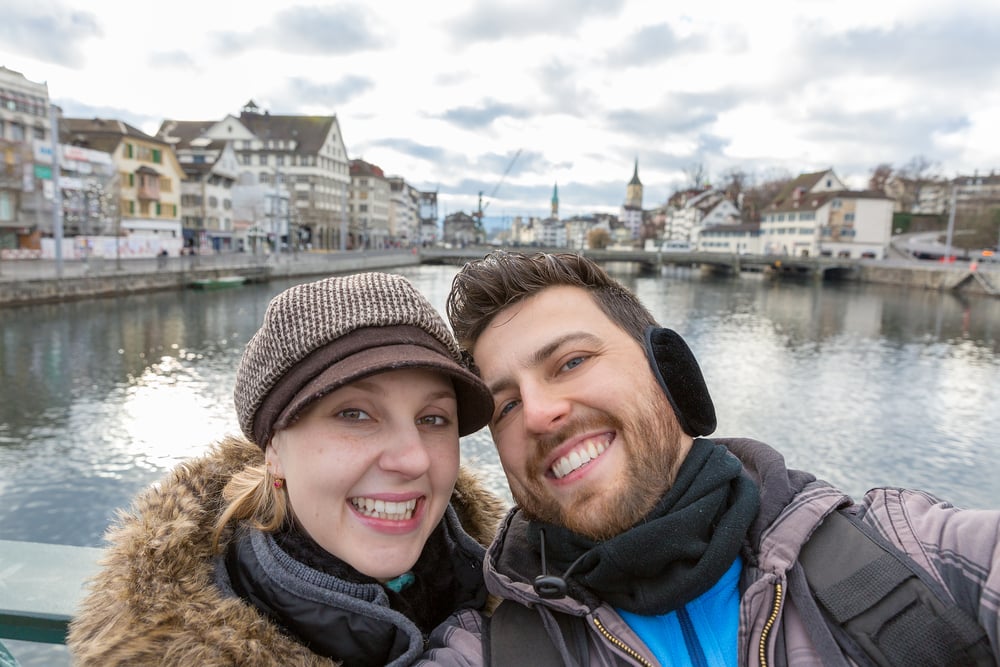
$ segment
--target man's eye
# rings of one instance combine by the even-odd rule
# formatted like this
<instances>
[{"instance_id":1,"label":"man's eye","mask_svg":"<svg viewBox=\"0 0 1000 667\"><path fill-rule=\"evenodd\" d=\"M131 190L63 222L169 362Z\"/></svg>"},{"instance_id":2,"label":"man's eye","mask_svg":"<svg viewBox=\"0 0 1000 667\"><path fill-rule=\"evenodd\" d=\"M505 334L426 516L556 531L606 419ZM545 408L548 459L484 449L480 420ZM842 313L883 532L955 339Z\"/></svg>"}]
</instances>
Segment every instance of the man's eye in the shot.
<instances>
[{"instance_id":1,"label":"man's eye","mask_svg":"<svg viewBox=\"0 0 1000 667\"><path fill-rule=\"evenodd\" d=\"M568 361L562 366L562 370L570 370L580 365L585 361L585 357L574 357Z\"/></svg>"},{"instance_id":2,"label":"man's eye","mask_svg":"<svg viewBox=\"0 0 1000 667\"><path fill-rule=\"evenodd\" d=\"M499 410L496 416L497 421L505 416L521 402L518 400L511 400L501 405Z\"/></svg>"},{"instance_id":3,"label":"man's eye","mask_svg":"<svg viewBox=\"0 0 1000 667\"><path fill-rule=\"evenodd\" d=\"M365 411L358 409L346 409L337 413L337 416L349 420L370 420L371 418Z\"/></svg>"}]
</instances>

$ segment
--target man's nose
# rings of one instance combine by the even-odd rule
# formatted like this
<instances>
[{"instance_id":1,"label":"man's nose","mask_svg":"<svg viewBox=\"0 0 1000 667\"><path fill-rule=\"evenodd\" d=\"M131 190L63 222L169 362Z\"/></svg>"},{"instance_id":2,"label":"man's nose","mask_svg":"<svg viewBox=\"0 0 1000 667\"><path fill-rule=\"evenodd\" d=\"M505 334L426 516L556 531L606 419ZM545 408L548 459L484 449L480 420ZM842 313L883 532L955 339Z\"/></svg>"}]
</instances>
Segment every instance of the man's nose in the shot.
<instances>
[{"instance_id":1,"label":"man's nose","mask_svg":"<svg viewBox=\"0 0 1000 667\"><path fill-rule=\"evenodd\" d=\"M563 392L552 386L539 384L528 387L522 387L521 395L523 416L525 428L531 433L542 434L550 432L561 427L565 419L570 414L570 402Z\"/></svg>"}]
</instances>

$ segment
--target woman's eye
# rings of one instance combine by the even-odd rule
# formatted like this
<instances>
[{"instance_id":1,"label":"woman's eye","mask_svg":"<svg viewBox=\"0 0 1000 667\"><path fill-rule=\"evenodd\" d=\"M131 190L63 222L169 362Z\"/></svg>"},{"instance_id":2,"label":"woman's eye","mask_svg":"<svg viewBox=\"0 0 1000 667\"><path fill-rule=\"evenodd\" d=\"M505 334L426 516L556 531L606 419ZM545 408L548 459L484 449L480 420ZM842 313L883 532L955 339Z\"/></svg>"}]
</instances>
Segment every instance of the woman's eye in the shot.
<instances>
[{"instance_id":1,"label":"woman's eye","mask_svg":"<svg viewBox=\"0 0 1000 667\"><path fill-rule=\"evenodd\" d=\"M449 423L447 418L441 415L427 415L417 419L417 425L438 426L446 425Z\"/></svg>"},{"instance_id":2,"label":"woman's eye","mask_svg":"<svg viewBox=\"0 0 1000 667\"><path fill-rule=\"evenodd\" d=\"M337 416L349 420L369 420L372 418L365 411L358 409L346 409L337 413Z\"/></svg>"}]
</instances>

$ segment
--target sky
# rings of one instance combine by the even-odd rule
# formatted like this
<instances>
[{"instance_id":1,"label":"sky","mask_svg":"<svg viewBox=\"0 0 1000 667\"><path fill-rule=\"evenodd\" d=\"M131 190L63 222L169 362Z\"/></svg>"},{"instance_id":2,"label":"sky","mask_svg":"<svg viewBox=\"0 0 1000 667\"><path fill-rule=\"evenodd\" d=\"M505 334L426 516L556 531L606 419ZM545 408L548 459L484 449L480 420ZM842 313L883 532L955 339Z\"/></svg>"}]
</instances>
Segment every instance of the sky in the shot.
<instances>
[{"instance_id":1,"label":"sky","mask_svg":"<svg viewBox=\"0 0 1000 667\"><path fill-rule=\"evenodd\" d=\"M774 0L764 3L718 0L685 3L662 0L520 0L417 3L410 0L244 3L217 0L140 4L115 0L5 0L0 11L0 64L48 85L50 98L69 117L115 117L153 135L163 120L218 120L238 112L249 99L272 114L337 115L350 158L362 158L424 190L439 191L439 214L476 210L480 191L488 222L548 213L554 185L558 185L560 216L619 211L637 159L646 209L663 203L700 171L719 184L731 170L742 170L752 182L831 168L853 189L863 189L874 166L885 162L899 168L920 157L945 177L1000 170L1000 3L995 0Z\"/></svg>"}]
</instances>

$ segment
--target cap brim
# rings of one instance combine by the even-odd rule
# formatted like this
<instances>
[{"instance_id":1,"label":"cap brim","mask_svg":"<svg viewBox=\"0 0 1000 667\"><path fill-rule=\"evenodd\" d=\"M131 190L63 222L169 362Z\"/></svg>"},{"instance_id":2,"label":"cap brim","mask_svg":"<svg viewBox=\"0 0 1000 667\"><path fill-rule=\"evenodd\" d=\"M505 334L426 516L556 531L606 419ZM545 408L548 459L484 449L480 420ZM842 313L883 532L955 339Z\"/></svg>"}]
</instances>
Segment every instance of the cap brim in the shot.
<instances>
[{"instance_id":1,"label":"cap brim","mask_svg":"<svg viewBox=\"0 0 1000 667\"><path fill-rule=\"evenodd\" d=\"M420 345L408 344L393 344L364 349L330 365L302 387L280 413L274 425L274 430L287 427L299 413L312 403L338 388L359 379L379 373L395 370L417 368L441 372L453 380L457 399L459 435L463 436L476 432L488 423L492 414L494 403L489 391L479 378L449 358Z\"/></svg>"}]
</instances>

